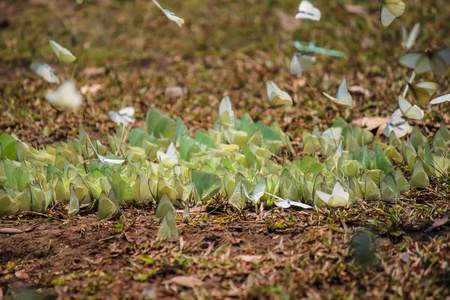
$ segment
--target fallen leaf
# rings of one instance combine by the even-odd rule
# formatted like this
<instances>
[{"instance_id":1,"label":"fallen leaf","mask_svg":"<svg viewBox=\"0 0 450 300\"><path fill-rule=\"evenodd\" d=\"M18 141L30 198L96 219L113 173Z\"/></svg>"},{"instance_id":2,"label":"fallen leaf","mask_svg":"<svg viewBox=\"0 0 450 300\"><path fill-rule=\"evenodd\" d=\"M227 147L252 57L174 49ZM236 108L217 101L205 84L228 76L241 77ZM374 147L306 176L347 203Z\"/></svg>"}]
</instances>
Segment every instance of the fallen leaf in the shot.
<instances>
[{"instance_id":1,"label":"fallen leaf","mask_svg":"<svg viewBox=\"0 0 450 300\"><path fill-rule=\"evenodd\" d=\"M95 84L91 85L86 85L82 87L81 86L80 92L84 95L91 95L95 94L100 90L101 90L103 86L100 84Z\"/></svg>"},{"instance_id":2,"label":"fallen leaf","mask_svg":"<svg viewBox=\"0 0 450 300\"><path fill-rule=\"evenodd\" d=\"M188 276L176 276L172 278L163 282L163 284L167 284L174 283L185 287L192 288L196 286L201 286L203 283L203 281L197 278Z\"/></svg>"},{"instance_id":3,"label":"fallen leaf","mask_svg":"<svg viewBox=\"0 0 450 300\"><path fill-rule=\"evenodd\" d=\"M189 209L191 210L189 210L191 214L200 213L202 213L207 212L206 207L207 206L199 206L197 207L193 207ZM182 215L184 213L184 209L180 210L176 210L177 213L181 213Z\"/></svg>"},{"instance_id":4,"label":"fallen leaf","mask_svg":"<svg viewBox=\"0 0 450 300\"><path fill-rule=\"evenodd\" d=\"M102 75L106 73L106 68L104 67L87 67L89 68L85 68L80 74L82 76L86 78L90 78L90 77Z\"/></svg>"},{"instance_id":5,"label":"fallen leaf","mask_svg":"<svg viewBox=\"0 0 450 300\"><path fill-rule=\"evenodd\" d=\"M0 233L7 234L19 234L25 232L21 230L16 228L0 228Z\"/></svg>"},{"instance_id":6,"label":"fallen leaf","mask_svg":"<svg viewBox=\"0 0 450 300\"><path fill-rule=\"evenodd\" d=\"M424 232L426 233L430 232L434 229L438 227L443 226L449 219L449 212L447 209L447 211L443 217L444 218L439 219L435 219L432 225L425 230Z\"/></svg>"},{"instance_id":7,"label":"fallen leaf","mask_svg":"<svg viewBox=\"0 0 450 300\"><path fill-rule=\"evenodd\" d=\"M346 10L351 13L358 14L362 14L366 13L366 9L363 6L355 5L346 4L345 7Z\"/></svg>"},{"instance_id":8,"label":"fallen leaf","mask_svg":"<svg viewBox=\"0 0 450 300\"><path fill-rule=\"evenodd\" d=\"M23 270L19 270L15 272L15 276L20 279L30 279L30 276Z\"/></svg>"},{"instance_id":9,"label":"fallen leaf","mask_svg":"<svg viewBox=\"0 0 450 300\"><path fill-rule=\"evenodd\" d=\"M180 86L170 86L172 87L167 87L165 91L165 95L173 98L177 98L182 96L186 94L187 90Z\"/></svg>"},{"instance_id":10,"label":"fallen leaf","mask_svg":"<svg viewBox=\"0 0 450 300\"><path fill-rule=\"evenodd\" d=\"M374 94L375 93L371 91L360 86L351 86L347 89L351 92L354 93L362 94L365 98L369 98L373 96Z\"/></svg>"},{"instance_id":11,"label":"fallen leaf","mask_svg":"<svg viewBox=\"0 0 450 300\"><path fill-rule=\"evenodd\" d=\"M237 258L238 258L245 262L253 262L261 259L262 257L262 255L251 255L241 254L243 255L238 255Z\"/></svg>"},{"instance_id":12,"label":"fallen leaf","mask_svg":"<svg viewBox=\"0 0 450 300\"><path fill-rule=\"evenodd\" d=\"M151 285L147 285L144 289L141 294L142 299L156 299L157 297L156 292L153 286Z\"/></svg>"},{"instance_id":13,"label":"fallen leaf","mask_svg":"<svg viewBox=\"0 0 450 300\"><path fill-rule=\"evenodd\" d=\"M365 127L366 130L370 131L379 127L382 125L384 125L390 121L390 118L384 117L363 117L363 118L355 120L352 121L352 123L361 127Z\"/></svg>"}]
</instances>

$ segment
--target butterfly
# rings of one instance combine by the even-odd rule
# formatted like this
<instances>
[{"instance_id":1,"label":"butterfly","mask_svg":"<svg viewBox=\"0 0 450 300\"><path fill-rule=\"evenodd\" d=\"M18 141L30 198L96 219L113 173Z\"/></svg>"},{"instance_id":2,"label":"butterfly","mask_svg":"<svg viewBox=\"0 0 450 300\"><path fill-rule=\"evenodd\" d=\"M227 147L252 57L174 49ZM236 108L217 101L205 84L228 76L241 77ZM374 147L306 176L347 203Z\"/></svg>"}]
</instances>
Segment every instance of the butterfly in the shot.
<instances>
[{"instance_id":1,"label":"butterfly","mask_svg":"<svg viewBox=\"0 0 450 300\"><path fill-rule=\"evenodd\" d=\"M65 64L70 63L76 60L76 57L67 49L63 47L54 41L52 40L49 41L49 42L52 49L55 54L61 63Z\"/></svg>"},{"instance_id":2,"label":"butterfly","mask_svg":"<svg viewBox=\"0 0 450 300\"><path fill-rule=\"evenodd\" d=\"M42 77L48 82L51 83L55 83L59 84L60 81L56 75L56 71L49 65L44 63L36 62L31 64L30 68L36 73Z\"/></svg>"},{"instance_id":3,"label":"butterfly","mask_svg":"<svg viewBox=\"0 0 450 300\"><path fill-rule=\"evenodd\" d=\"M400 57L398 60L401 65L414 69L416 73L420 74L431 71L437 76L440 76L446 73L447 69L450 64L450 48L445 48L437 50L429 50L425 52L419 52L409 53Z\"/></svg>"},{"instance_id":4,"label":"butterfly","mask_svg":"<svg viewBox=\"0 0 450 300\"><path fill-rule=\"evenodd\" d=\"M256 204L257 204L260 198L264 195L266 187L266 179L264 178L257 183L253 190L251 194L248 194L246 187L242 184L243 191L246 197L251 200Z\"/></svg>"},{"instance_id":5,"label":"butterfly","mask_svg":"<svg viewBox=\"0 0 450 300\"><path fill-rule=\"evenodd\" d=\"M450 102L450 94L445 94L447 95L438 96L440 97L435 98L428 103L430 104L438 104L446 102Z\"/></svg>"},{"instance_id":6,"label":"butterfly","mask_svg":"<svg viewBox=\"0 0 450 300\"><path fill-rule=\"evenodd\" d=\"M385 129L383 133L386 137L390 137L390 132L391 134L392 130L397 138L401 138L407 134L410 128L409 124L403 117L402 111L400 109L396 109L392 115L390 120L387 124Z\"/></svg>"},{"instance_id":7,"label":"butterfly","mask_svg":"<svg viewBox=\"0 0 450 300\"><path fill-rule=\"evenodd\" d=\"M316 58L311 56L306 55L302 53L294 53L294 54L291 61L290 68L290 72L292 76L294 76L304 71L309 71L316 60Z\"/></svg>"},{"instance_id":8,"label":"butterfly","mask_svg":"<svg viewBox=\"0 0 450 300\"><path fill-rule=\"evenodd\" d=\"M233 127L235 122L235 118L230 99L227 95L222 100L219 107L219 121L222 125L230 127Z\"/></svg>"},{"instance_id":9,"label":"butterfly","mask_svg":"<svg viewBox=\"0 0 450 300\"><path fill-rule=\"evenodd\" d=\"M402 24L402 47L406 49L410 49L413 45L414 44L418 34L420 27L420 23L416 23L411 31L408 36L406 29Z\"/></svg>"},{"instance_id":10,"label":"butterfly","mask_svg":"<svg viewBox=\"0 0 450 300\"><path fill-rule=\"evenodd\" d=\"M274 202L275 205L282 208L288 208L291 206L295 206L300 207L306 209L312 209L313 207L309 205L295 201L288 199L290 198L284 199L273 194L265 192L267 194L277 199Z\"/></svg>"},{"instance_id":11,"label":"butterfly","mask_svg":"<svg viewBox=\"0 0 450 300\"><path fill-rule=\"evenodd\" d=\"M289 107L293 105L293 103L292 99L288 93L283 91L272 81L271 81L267 83L267 95L268 93L270 107L274 108L285 107Z\"/></svg>"},{"instance_id":12,"label":"butterfly","mask_svg":"<svg viewBox=\"0 0 450 300\"><path fill-rule=\"evenodd\" d=\"M405 9L405 5L403 1L399 0L380 0L381 4L382 2L381 9L381 21L384 28L387 28L395 19L395 18L400 16L404 13Z\"/></svg>"},{"instance_id":13,"label":"butterfly","mask_svg":"<svg viewBox=\"0 0 450 300\"><path fill-rule=\"evenodd\" d=\"M418 120L422 120L424 116L424 112L416 105L412 105L406 100L401 96L399 96L399 106L403 116L407 118L408 119Z\"/></svg>"},{"instance_id":14,"label":"butterfly","mask_svg":"<svg viewBox=\"0 0 450 300\"><path fill-rule=\"evenodd\" d=\"M96 149L92 143L90 139L88 139L94 152L98 158L102 163L117 164L121 164L125 162L125 160L119 159L113 159L107 158L101 155L99 155Z\"/></svg>"},{"instance_id":15,"label":"butterfly","mask_svg":"<svg viewBox=\"0 0 450 300\"><path fill-rule=\"evenodd\" d=\"M319 199L326 203L327 205L332 207L345 206L349 204L349 200L350 196L348 192L346 192L339 181L337 181L333 189L331 194L328 194L318 190L316 191L316 195L317 195Z\"/></svg>"},{"instance_id":16,"label":"butterfly","mask_svg":"<svg viewBox=\"0 0 450 300\"><path fill-rule=\"evenodd\" d=\"M432 94L437 90L438 86L439 85L433 82L419 82L417 83L408 83L409 88L411 92L411 94L414 100L417 105L422 106L426 104L430 99Z\"/></svg>"},{"instance_id":17,"label":"butterfly","mask_svg":"<svg viewBox=\"0 0 450 300\"><path fill-rule=\"evenodd\" d=\"M69 80L60 85L60 87L55 91L48 91L45 96L46 100L56 106L71 108L75 108L79 107L82 103L83 98L76 88L74 81Z\"/></svg>"},{"instance_id":18,"label":"butterfly","mask_svg":"<svg viewBox=\"0 0 450 300\"><path fill-rule=\"evenodd\" d=\"M169 20L174 22L180 27L184 24L184 20L181 18L175 15L175 13L163 8L156 0L152 0L152 1L165 15Z\"/></svg>"},{"instance_id":19,"label":"butterfly","mask_svg":"<svg viewBox=\"0 0 450 300\"><path fill-rule=\"evenodd\" d=\"M319 21L321 17L321 13L319 9L315 7L308 1L302 0L299 6L299 10L295 17L295 18L300 19L308 19L316 21Z\"/></svg>"},{"instance_id":20,"label":"butterfly","mask_svg":"<svg viewBox=\"0 0 450 300\"><path fill-rule=\"evenodd\" d=\"M336 97L333 97L326 93L322 93L329 99L338 106L344 108L350 108L353 106L352 97L348 90L347 85L346 78L344 78L338 89L338 91Z\"/></svg>"},{"instance_id":21,"label":"butterfly","mask_svg":"<svg viewBox=\"0 0 450 300\"><path fill-rule=\"evenodd\" d=\"M120 126L122 123L125 127L127 126L131 123L135 123L135 118L133 118L134 113L135 115L135 111L134 107L127 107L117 111L119 112L114 111L110 111L108 114L111 119L117 124Z\"/></svg>"}]
</instances>

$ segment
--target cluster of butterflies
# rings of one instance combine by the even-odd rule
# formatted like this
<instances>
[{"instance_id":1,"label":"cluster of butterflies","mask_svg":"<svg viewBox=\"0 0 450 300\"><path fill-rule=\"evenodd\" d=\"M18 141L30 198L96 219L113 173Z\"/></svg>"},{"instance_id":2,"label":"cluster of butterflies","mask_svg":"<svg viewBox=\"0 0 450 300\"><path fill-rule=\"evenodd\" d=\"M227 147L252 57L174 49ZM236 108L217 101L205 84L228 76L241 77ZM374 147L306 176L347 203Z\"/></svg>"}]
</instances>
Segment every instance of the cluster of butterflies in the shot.
<instances>
[{"instance_id":1,"label":"cluster of butterflies","mask_svg":"<svg viewBox=\"0 0 450 300\"><path fill-rule=\"evenodd\" d=\"M437 77L445 74L450 64L450 48L420 52L409 53L400 57L398 61L402 65L414 70L413 74L406 87L403 95L399 97L398 101L399 107L393 114L385 129L384 134L389 137L392 131L399 138L405 136L411 128L407 120L422 120L424 116L424 111L418 107L427 104L438 104L450 101L450 94L443 95L430 101L432 95L436 92L438 85L433 82L412 82L416 75L432 71ZM402 0L381 0L381 20L382 24L385 28L389 26L395 18L400 16L404 13L405 5ZM288 107L293 105L292 99L289 94L281 90L273 81L267 82L267 92L271 108ZM346 78L345 77L338 89L336 96L332 96L326 93L322 93L337 106L342 109L350 109L353 105L352 97L348 90ZM316 58L303 53L294 53L290 66L290 73L294 76L302 72L310 70ZM321 12L308 1L303 0L300 4L298 12L295 17L299 19L307 19L319 21L321 17ZM402 25L402 46L407 50L411 48L415 42L421 25L417 22L409 34ZM409 91L414 102L414 105L404 98Z\"/></svg>"}]
</instances>

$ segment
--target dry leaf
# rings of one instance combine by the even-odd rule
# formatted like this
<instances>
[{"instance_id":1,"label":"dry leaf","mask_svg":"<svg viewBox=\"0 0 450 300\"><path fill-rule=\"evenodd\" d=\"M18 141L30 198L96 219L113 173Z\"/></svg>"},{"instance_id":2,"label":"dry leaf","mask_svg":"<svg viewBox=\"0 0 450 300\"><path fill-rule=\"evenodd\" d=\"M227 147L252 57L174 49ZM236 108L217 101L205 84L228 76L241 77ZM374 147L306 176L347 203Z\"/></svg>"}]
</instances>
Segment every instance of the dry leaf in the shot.
<instances>
[{"instance_id":1,"label":"dry leaf","mask_svg":"<svg viewBox=\"0 0 450 300\"><path fill-rule=\"evenodd\" d=\"M106 73L106 68L104 67L87 67L89 68L85 68L80 74L82 76L86 78L90 78L90 77L102 75Z\"/></svg>"},{"instance_id":2,"label":"dry leaf","mask_svg":"<svg viewBox=\"0 0 450 300\"><path fill-rule=\"evenodd\" d=\"M373 96L374 94L375 93L371 91L360 86L351 86L348 88L349 92L361 94L366 98L369 98Z\"/></svg>"},{"instance_id":3,"label":"dry leaf","mask_svg":"<svg viewBox=\"0 0 450 300\"><path fill-rule=\"evenodd\" d=\"M186 89L180 86L170 86L172 87L167 87L165 91L165 95L169 97L176 98L180 97L186 94Z\"/></svg>"},{"instance_id":4,"label":"dry leaf","mask_svg":"<svg viewBox=\"0 0 450 300\"><path fill-rule=\"evenodd\" d=\"M366 13L366 9L363 6L355 5L346 4L345 7L346 10L351 13L358 14L362 14Z\"/></svg>"},{"instance_id":5,"label":"dry leaf","mask_svg":"<svg viewBox=\"0 0 450 300\"><path fill-rule=\"evenodd\" d=\"M245 262L252 262L260 260L262 257L262 255L251 255L241 254L243 255L238 255L237 258L238 258Z\"/></svg>"},{"instance_id":6,"label":"dry leaf","mask_svg":"<svg viewBox=\"0 0 450 300\"><path fill-rule=\"evenodd\" d=\"M25 232L21 230L16 228L0 228L0 233L7 234L19 234Z\"/></svg>"},{"instance_id":7,"label":"dry leaf","mask_svg":"<svg viewBox=\"0 0 450 300\"><path fill-rule=\"evenodd\" d=\"M361 127L363 127L367 130L370 131L379 127L382 125L384 125L390 121L390 118L382 117L363 117L363 118L355 120L352 121L352 123Z\"/></svg>"},{"instance_id":8,"label":"dry leaf","mask_svg":"<svg viewBox=\"0 0 450 300\"><path fill-rule=\"evenodd\" d=\"M82 87L81 86L80 92L84 95L92 95L96 94L99 90L101 90L103 86L100 84L95 84L91 85L86 85Z\"/></svg>"},{"instance_id":9,"label":"dry leaf","mask_svg":"<svg viewBox=\"0 0 450 300\"><path fill-rule=\"evenodd\" d=\"M30 279L30 277L28 273L27 273L23 270L19 270L15 272L15 276L20 279Z\"/></svg>"},{"instance_id":10,"label":"dry leaf","mask_svg":"<svg viewBox=\"0 0 450 300\"><path fill-rule=\"evenodd\" d=\"M176 276L172 278L163 282L165 284L167 284L174 283L184 287L192 288L196 286L201 286L203 283L203 281L197 278L188 276Z\"/></svg>"},{"instance_id":11,"label":"dry leaf","mask_svg":"<svg viewBox=\"0 0 450 300\"><path fill-rule=\"evenodd\" d=\"M430 232L434 229L438 227L443 226L448 221L449 217L449 212L447 209L447 211L443 217L442 219L435 219L432 225L425 230L424 232L426 233Z\"/></svg>"}]
</instances>

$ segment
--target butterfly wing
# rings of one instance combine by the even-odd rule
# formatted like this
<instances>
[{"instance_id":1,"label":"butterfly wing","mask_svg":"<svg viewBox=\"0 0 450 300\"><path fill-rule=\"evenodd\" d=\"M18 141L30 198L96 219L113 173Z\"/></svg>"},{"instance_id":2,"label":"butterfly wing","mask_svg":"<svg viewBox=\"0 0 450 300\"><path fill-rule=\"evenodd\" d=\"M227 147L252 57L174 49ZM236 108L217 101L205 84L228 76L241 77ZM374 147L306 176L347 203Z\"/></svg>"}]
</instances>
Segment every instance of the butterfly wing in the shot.
<instances>
[{"instance_id":1,"label":"butterfly wing","mask_svg":"<svg viewBox=\"0 0 450 300\"><path fill-rule=\"evenodd\" d=\"M409 53L400 57L398 60L399 63L404 66L415 70L416 64L421 57L425 55L425 53L421 52L417 52L413 53Z\"/></svg>"},{"instance_id":2,"label":"butterfly wing","mask_svg":"<svg viewBox=\"0 0 450 300\"><path fill-rule=\"evenodd\" d=\"M268 93L270 107L274 108L283 107L288 107L293 105L293 103L292 99L289 94L279 89L277 85L272 81L271 81L267 83L267 95Z\"/></svg>"},{"instance_id":3,"label":"butterfly wing","mask_svg":"<svg viewBox=\"0 0 450 300\"><path fill-rule=\"evenodd\" d=\"M439 97L435 98L428 103L430 104L438 104L446 102L450 102L450 94L445 94L447 95L443 95Z\"/></svg>"},{"instance_id":4,"label":"butterfly wing","mask_svg":"<svg viewBox=\"0 0 450 300\"><path fill-rule=\"evenodd\" d=\"M408 36L406 36L406 29L402 26L403 41L402 46L406 49L410 49L413 45L414 44L418 34L419 33L420 25L421 24L417 23L415 25Z\"/></svg>"},{"instance_id":5,"label":"butterfly wing","mask_svg":"<svg viewBox=\"0 0 450 300\"><path fill-rule=\"evenodd\" d=\"M430 66L433 72L436 76L440 76L445 74L447 71L448 65L446 59L440 55L437 51L432 51L429 59L430 61ZM446 52L442 52L443 55Z\"/></svg>"}]
</instances>

